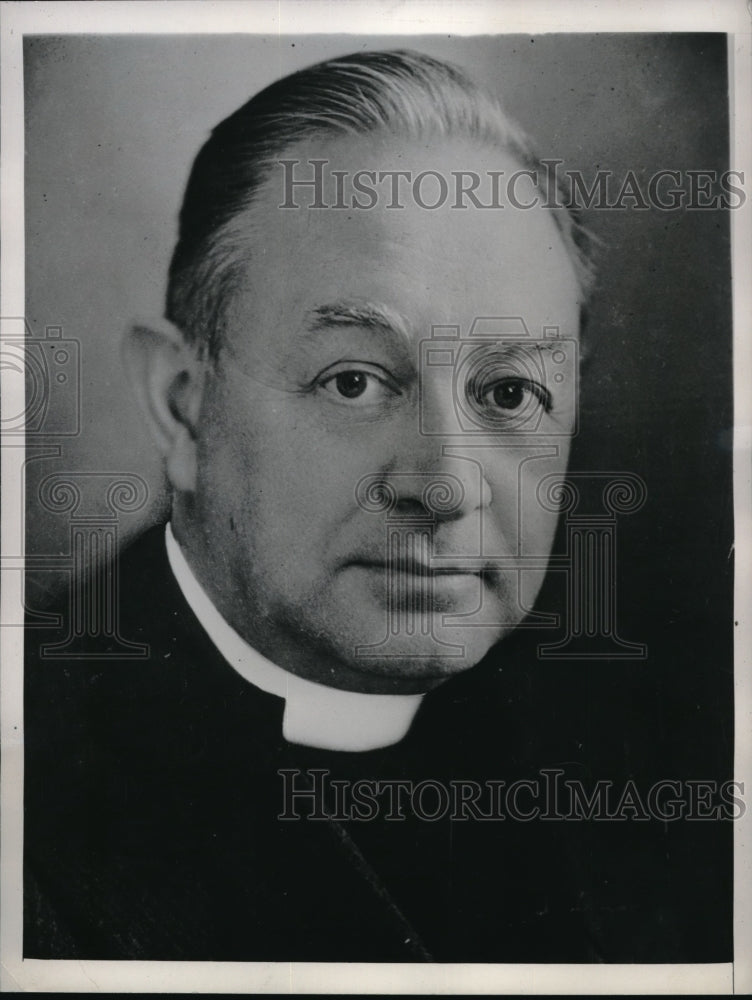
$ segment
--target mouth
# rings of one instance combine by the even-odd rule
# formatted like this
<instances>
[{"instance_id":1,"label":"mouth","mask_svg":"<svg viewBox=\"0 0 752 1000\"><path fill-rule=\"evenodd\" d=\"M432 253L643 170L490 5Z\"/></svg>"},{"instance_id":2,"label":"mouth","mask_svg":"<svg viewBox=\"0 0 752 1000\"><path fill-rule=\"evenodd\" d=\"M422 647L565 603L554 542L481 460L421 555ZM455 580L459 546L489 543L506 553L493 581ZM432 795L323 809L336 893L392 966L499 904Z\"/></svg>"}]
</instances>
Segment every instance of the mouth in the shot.
<instances>
[{"instance_id":1,"label":"mouth","mask_svg":"<svg viewBox=\"0 0 752 1000\"><path fill-rule=\"evenodd\" d=\"M391 563L381 559L353 559L350 565L385 574L402 574L424 579L438 579L448 577L473 577L482 580L492 572L492 568L485 559L454 556L435 556L429 564L407 557L396 559Z\"/></svg>"},{"instance_id":2,"label":"mouth","mask_svg":"<svg viewBox=\"0 0 752 1000\"><path fill-rule=\"evenodd\" d=\"M483 566L484 560L476 560L477 566L467 566L468 560L452 557L448 565L434 565L409 559L401 559L389 564L383 560L355 560L351 565L367 574L372 586L393 610L432 611L450 611L472 606L483 600L482 595L483 589L489 582L488 575Z\"/></svg>"}]
</instances>

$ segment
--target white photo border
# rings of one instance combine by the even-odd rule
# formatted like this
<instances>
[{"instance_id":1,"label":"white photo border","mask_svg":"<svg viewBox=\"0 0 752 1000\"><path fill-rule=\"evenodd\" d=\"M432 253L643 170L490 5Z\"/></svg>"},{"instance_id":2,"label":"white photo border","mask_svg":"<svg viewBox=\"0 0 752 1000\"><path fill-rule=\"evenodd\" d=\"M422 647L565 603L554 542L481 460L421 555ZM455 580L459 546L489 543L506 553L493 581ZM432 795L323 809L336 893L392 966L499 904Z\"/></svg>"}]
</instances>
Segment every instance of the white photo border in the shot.
<instances>
[{"instance_id":1,"label":"white photo border","mask_svg":"<svg viewBox=\"0 0 752 1000\"><path fill-rule=\"evenodd\" d=\"M613 0L506 0L484 0L387 3L383 0L318 2L251 0L224 2L0 2L2 119L0 180L3 252L0 271L1 337L8 334L7 318L24 316L23 38L28 35L99 34L339 33L484 35L518 33L721 31L727 33L731 90L731 167L752 178L752 6L741 0L667 0L651 5ZM21 946L23 809L22 803L23 765L22 629L0 629L2 769L0 773L1 847L0 947L3 991L260 993L615 994L742 994L752 991L752 957L740 945L752 935L752 814L735 821L734 963L705 965L462 965L48 961L23 959ZM752 472L752 198L731 217L732 248L735 418L734 455L736 588L735 699L735 779L752 786ZM25 452L23 439L2 442L2 553L23 551L22 492L16 487L23 472ZM23 606L22 555L2 562L2 622L8 609ZM24 405L9 382L3 403L4 412L23 412Z\"/></svg>"}]
</instances>

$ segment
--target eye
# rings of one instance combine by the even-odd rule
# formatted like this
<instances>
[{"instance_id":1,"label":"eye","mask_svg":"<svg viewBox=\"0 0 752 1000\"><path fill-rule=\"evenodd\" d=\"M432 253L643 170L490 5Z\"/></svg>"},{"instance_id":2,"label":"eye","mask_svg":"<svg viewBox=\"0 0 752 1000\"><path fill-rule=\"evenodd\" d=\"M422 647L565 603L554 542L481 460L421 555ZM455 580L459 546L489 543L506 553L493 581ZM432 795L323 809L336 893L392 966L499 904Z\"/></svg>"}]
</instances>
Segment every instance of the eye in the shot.
<instances>
[{"instance_id":1,"label":"eye","mask_svg":"<svg viewBox=\"0 0 752 1000\"><path fill-rule=\"evenodd\" d=\"M506 411L516 411L537 404L542 405L546 412L550 412L552 405L550 393L541 385L528 379L519 377L509 377L498 380L491 387L486 387L482 395L483 401Z\"/></svg>"},{"instance_id":2,"label":"eye","mask_svg":"<svg viewBox=\"0 0 752 1000\"><path fill-rule=\"evenodd\" d=\"M336 370L330 370L318 379L318 386L339 403L364 406L375 405L389 401L399 394L399 388L385 371L361 368L347 368L341 367Z\"/></svg>"},{"instance_id":3,"label":"eye","mask_svg":"<svg viewBox=\"0 0 752 1000\"><path fill-rule=\"evenodd\" d=\"M369 381L367 373L359 371L353 370L351 371L341 372L334 376L333 382L337 392L343 397L349 399L357 398L365 394L369 387Z\"/></svg>"}]
</instances>

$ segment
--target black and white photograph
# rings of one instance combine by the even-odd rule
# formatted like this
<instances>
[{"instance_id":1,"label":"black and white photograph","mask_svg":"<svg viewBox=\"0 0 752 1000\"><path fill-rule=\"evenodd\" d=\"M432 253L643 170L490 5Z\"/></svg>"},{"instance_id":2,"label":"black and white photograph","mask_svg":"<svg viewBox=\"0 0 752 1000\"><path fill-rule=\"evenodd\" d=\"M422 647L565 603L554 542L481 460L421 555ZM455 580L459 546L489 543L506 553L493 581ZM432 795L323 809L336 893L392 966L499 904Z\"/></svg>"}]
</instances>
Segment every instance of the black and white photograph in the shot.
<instances>
[{"instance_id":1,"label":"black and white photograph","mask_svg":"<svg viewBox=\"0 0 752 1000\"><path fill-rule=\"evenodd\" d=\"M3 988L11 991L733 993L750 988L749 725L751 237L750 11L729 0L714 23L705 6L563 4L560 22L545 5L256 3L3 4L2 155L2 621Z\"/></svg>"}]
</instances>

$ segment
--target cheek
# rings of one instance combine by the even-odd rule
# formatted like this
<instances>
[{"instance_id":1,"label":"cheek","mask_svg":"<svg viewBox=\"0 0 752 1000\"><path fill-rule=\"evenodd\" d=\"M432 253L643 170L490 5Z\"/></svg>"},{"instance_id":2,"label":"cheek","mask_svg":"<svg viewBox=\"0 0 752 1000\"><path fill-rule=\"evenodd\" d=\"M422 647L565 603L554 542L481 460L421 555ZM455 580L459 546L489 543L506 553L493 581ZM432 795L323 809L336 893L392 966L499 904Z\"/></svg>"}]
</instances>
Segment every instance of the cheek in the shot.
<instances>
[{"instance_id":1,"label":"cheek","mask_svg":"<svg viewBox=\"0 0 752 1000\"><path fill-rule=\"evenodd\" d=\"M501 446L497 449L479 449L476 455L480 460L494 500L485 514L510 549L518 549L529 555L546 554L550 548L558 520L558 513L546 500L546 486L565 477L569 451L569 439L564 437L555 443L550 439L533 442L519 438L509 446ZM485 540L491 542L490 532Z\"/></svg>"},{"instance_id":2,"label":"cheek","mask_svg":"<svg viewBox=\"0 0 752 1000\"><path fill-rule=\"evenodd\" d=\"M337 433L312 421L303 408L292 403L260 401L259 405L234 410L235 416L230 420L225 409L200 442L199 477L204 496L211 502L212 508L233 517L239 530L252 537L270 539L279 551L282 547L315 548L324 533L331 534L331 525L350 520L359 510L356 498L357 483L365 476L377 470L383 462L384 441L372 429L362 428L346 433Z\"/></svg>"},{"instance_id":3,"label":"cheek","mask_svg":"<svg viewBox=\"0 0 752 1000\"><path fill-rule=\"evenodd\" d=\"M530 554L549 554L560 515L557 505L551 498L557 495L557 485L565 480L570 447L569 439L564 438L556 444L557 454L526 463L521 477L522 511L522 523L524 527L521 540L523 550Z\"/></svg>"},{"instance_id":4,"label":"cheek","mask_svg":"<svg viewBox=\"0 0 752 1000\"><path fill-rule=\"evenodd\" d=\"M287 426L277 426L262 440L251 440L245 458L254 468L264 503L276 505L276 513L281 518L289 517L292 512L305 518L302 525L311 520L330 520L334 517L344 517L349 509L356 507L356 489L360 478L374 470L374 448L354 436L334 436L301 421Z\"/></svg>"}]
</instances>

